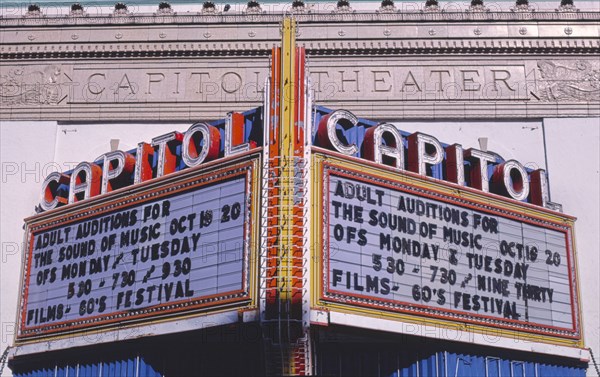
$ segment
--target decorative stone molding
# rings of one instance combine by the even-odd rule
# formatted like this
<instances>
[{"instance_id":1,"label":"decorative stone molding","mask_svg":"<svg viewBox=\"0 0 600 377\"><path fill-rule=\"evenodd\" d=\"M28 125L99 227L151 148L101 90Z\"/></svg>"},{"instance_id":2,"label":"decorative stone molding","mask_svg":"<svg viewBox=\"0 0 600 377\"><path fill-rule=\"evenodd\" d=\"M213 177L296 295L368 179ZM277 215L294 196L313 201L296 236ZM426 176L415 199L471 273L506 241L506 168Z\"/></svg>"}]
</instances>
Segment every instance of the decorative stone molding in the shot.
<instances>
[{"instance_id":1,"label":"decorative stone molding","mask_svg":"<svg viewBox=\"0 0 600 377\"><path fill-rule=\"evenodd\" d=\"M510 8L512 12L522 12L520 13L529 12L534 12L535 8L530 5L528 1L524 1L520 3L518 0L515 5L515 6Z\"/></svg>"},{"instance_id":2,"label":"decorative stone molding","mask_svg":"<svg viewBox=\"0 0 600 377\"><path fill-rule=\"evenodd\" d=\"M308 56L423 55L441 55L468 56L474 54L493 54L498 56L523 55L581 54L592 55L600 53L600 41L596 39L575 38L546 40L542 39L517 40L508 38L489 38L488 34L477 37L471 28L472 36L478 39L449 39L434 27L423 29L423 38L415 40L394 39L390 37L403 35L402 30L391 27L381 27L381 40L343 40L348 32L338 26L336 33L340 39L316 40L307 29L298 38L300 44L306 48ZM50 60L65 59L88 60L112 58L121 60L145 58L209 57L214 56L232 57L257 56L268 56L273 43L263 39L265 30L251 28L241 35L248 39L242 42L225 41L205 30L203 38L206 42L167 41L168 36L177 34L176 30L172 31L166 30L156 32L155 41L149 42L126 41L126 37L122 32L118 44L116 37L119 32L111 34L112 41L100 43L89 43L71 44L64 46L39 43L34 39L27 44L0 45L0 57L2 61ZM68 42L81 41L79 34L71 34ZM524 35L528 36L529 30Z\"/></svg>"},{"instance_id":3,"label":"decorative stone molding","mask_svg":"<svg viewBox=\"0 0 600 377\"><path fill-rule=\"evenodd\" d=\"M263 13L262 7L260 5L258 1L254 0L250 0L247 5L245 12L246 14L253 15L258 15Z\"/></svg>"},{"instance_id":4,"label":"decorative stone molding","mask_svg":"<svg viewBox=\"0 0 600 377\"><path fill-rule=\"evenodd\" d=\"M392 0L383 0L380 7L376 12L379 13L393 13L397 12L397 8Z\"/></svg>"},{"instance_id":5,"label":"decorative stone molding","mask_svg":"<svg viewBox=\"0 0 600 377\"><path fill-rule=\"evenodd\" d=\"M351 6L349 0L338 0L336 9L331 13L340 14L351 14L355 12Z\"/></svg>"},{"instance_id":6,"label":"decorative stone molding","mask_svg":"<svg viewBox=\"0 0 600 377\"><path fill-rule=\"evenodd\" d=\"M55 106L66 98L61 96L62 92L60 87L63 79L62 74L62 67L59 65L49 65L45 67L24 67L12 68L2 72L0 79L0 105L5 106L48 105Z\"/></svg>"},{"instance_id":7,"label":"decorative stone molding","mask_svg":"<svg viewBox=\"0 0 600 377\"><path fill-rule=\"evenodd\" d=\"M39 18L43 17L40 7L38 4L30 4L26 13L23 17L30 18Z\"/></svg>"},{"instance_id":8,"label":"decorative stone molding","mask_svg":"<svg viewBox=\"0 0 600 377\"><path fill-rule=\"evenodd\" d=\"M205 1L202 6L202 9L201 14L206 15L217 15L218 13L217 9L215 5L212 1Z\"/></svg>"},{"instance_id":9,"label":"decorative stone molding","mask_svg":"<svg viewBox=\"0 0 600 377\"><path fill-rule=\"evenodd\" d=\"M567 3L565 4L561 4L558 9L557 7L557 12L577 12L579 11L577 7L575 7L575 5L571 3Z\"/></svg>"},{"instance_id":10,"label":"decorative stone molding","mask_svg":"<svg viewBox=\"0 0 600 377\"><path fill-rule=\"evenodd\" d=\"M467 12L440 12L436 14L421 11L408 13L404 12L386 13L379 12L367 13L345 13L343 19L336 13L320 13L311 11L294 16L301 25L306 23L353 22L361 23L368 22L434 22L445 21L460 22L481 21L481 13ZM167 19L158 17L154 14L127 14L128 21L136 25L142 25L215 24L220 25L245 23L280 24L283 14L263 13L250 15L246 14L218 14L218 16L199 14L186 12L175 14ZM18 17L8 17L0 18L0 27L28 27L71 26L75 25L99 27L123 23L111 15L89 15L89 17L79 18L74 18L67 16L45 16L40 19L34 19ZM587 21L596 22L600 21L600 12L583 11L573 12L555 12L541 11L532 13L528 20L545 22L576 21ZM485 13L485 21L520 21L524 18L519 12L498 12L490 11Z\"/></svg>"},{"instance_id":11,"label":"decorative stone molding","mask_svg":"<svg viewBox=\"0 0 600 377\"><path fill-rule=\"evenodd\" d=\"M174 12L171 5L167 2L164 1L159 3L157 13L155 14L162 16L168 15L172 15L175 13Z\"/></svg>"},{"instance_id":12,"label":"decorative stone molding","mask_svg":"<svg viewBox=\"0 0 600 377\"><path fill-rule=\"evenodd\" d=\"M70 8L69 17L84 17L88 16L84 9L84 7L79 3L73 3Z\"/></svg>"},{"instance_id":13,"label":"decorative stone molding","mask_svg":"<svg viewBox=\"0 0 600 377\"><path fill-rule=\"evenodd\" d=\"M595 102L600 101L600 62L597 60L574 60L562 61L540 60L537 65L541 78L538 85L539 100L547 102L579 102L583 101L588 102Z\"/></svg>"},{"instance_id":14,"label":"decorative stone molding","mask_svg":"<svg viewBox=\"0 0 600 377\"><path fill-rule=\"evenodd\" d=\"M432 4L434 5L426 5L423 10L424 12L431 13L437 13L441 12L441 8L436 4Z\"/></svg>"},{"instance_id":15,"label":"decorative stone molding","mask_svg":"<svg viewBox=\"0 0 600 377\"><path fill-rule=\"evenodd\" d=\"M474 5L471 5L467 11L467 12L478 13L485 12L489 12L489 9L487 8L482 4L478 4Z\"/></svg>"},{"instance_id":16,"label":"decorative stone molding","mask_svg":"<svg viewBox=\"0 0 600 377\"><path fill-rule=\"evenodd\" d=\"M300 12L293 14L299 23L297 39L310 59L310 70L321 76L310 80L323 86L315 96L321 105L347 108L359 114L377 119L456 118L472 117L491 118L525 118L545 116L599 116L600 101L599 64L594 58L600 53L600 41L597 37L599 12L443 12L418 12L409 13L389 12L369 13L318 13ZM0 46L0 119L115 120L183 120L214 119L229 111L242 111L263 103L260 94L266 77L271 48L279 42L280 15L267 13L247 14L172 14L164 15L129 15L125 17L84 17L0 18L0 32L3 42ZM432 81L447 83L461 90L457 99L450 90L426 92ZM209 79L217 92L200 87Z\"/></svg>"},{"instance_id":17,"label":"decorative stone molding","mask_svg":"<svg viewBox=\"0 0 600 377\"><path fill-rule=\"evenodd\" d=\"M123 17L130 16L127 5L126 4L121 2L117 2L114 7L114 10L112 15L116 17Z\"/></svg>"}]
</instances>

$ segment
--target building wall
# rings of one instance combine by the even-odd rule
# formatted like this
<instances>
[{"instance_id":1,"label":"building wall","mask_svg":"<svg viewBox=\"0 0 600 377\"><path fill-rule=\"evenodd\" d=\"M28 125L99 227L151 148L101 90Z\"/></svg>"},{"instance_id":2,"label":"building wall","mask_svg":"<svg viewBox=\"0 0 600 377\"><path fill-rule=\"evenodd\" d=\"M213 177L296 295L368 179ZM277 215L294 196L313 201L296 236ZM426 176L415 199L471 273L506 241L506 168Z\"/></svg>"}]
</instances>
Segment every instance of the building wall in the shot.
<instances>
[{"instance_id":1,"label":"building wall","mask_svg":"<svg viewBox=\"0 0 600 377\"><path fill-rule=\"evenodd\" d=\"M487 137L489 150L548 171L552 201L562 204L566 214L577 216L576 231L585 343L600 355L599 277L598 236L600 214L599 187L600 101L588 85L598 84L598 63L594 56L599 52L597 2L582 2L582 12L563 14L544 4L549 12L538 12L534 16L505 12L469 13L460 8L458 13L433 15L412 11L395 15L375 14L371 5L368 13L342 15L327 13L301 16L299 43L306 47L317 104L335 108L347 108L360 117L395 122L403 131L419 131L436 136L440 141L478 148L478 138ZM213 20L182 12L171 19L156 19L149 8L128 18L109 17L110 7L103 7L97 16L69 24L68 17L54 24L51 19L22 19L22 11L2 9L8 17L2 20L2 85L12 90L32 90L32 97L3 95L0 113L0 143L2 170L0 239L2 243L0 337L2 350L13 342L20 275L24 217L31 216L38 201L40 184L49 171L72 169L80 161L90 161L111 149L111 140L118 140L118 149L131 150L137 143L173 130L185 131L194 121L223 118L228 111L249 109L261 103L263 86L268 73L270 48L278 43L280 15L266 14L249 19L241 13ZM473 77L491 77L495 66L514 74L514 84L527 89L500 99L467 89L461 71L480 70ZM454 98L439 94L437 86L428 93L406 93L430 79L424 65L437 70L450 66L457 68L452 80L466 97ZM547 73L544 67L555 67L574 76L567 77ZM211 78L203 87L201 78ZM566 86L576 91L563 92ZM499 9L508 10L506 2Z\"/></svg>"},{"instance_id":2,"label":"building wall","mask_svg":"<svg viewBox=\"0 0 600 377\"><path fill-rule=\"evenodd\" d=\"M536 167L548 169L552 200L563 205L564 212L577 217L576 234L579 274L586 345L594 350L600 349L598 329L600 325L598 291L600 284L597 267L600 263L597 251L600 223L600 163L597 158L600 153L600 126L598 119L564 118L549 118L536 121L480 122L396 122L398 128L410 132L418 131L435 135L440 141L478 147L478 138L488 137L488 150L496 152L506 159L513 158L532 168ZM174 130L184 131L189 125L184 123L118 124L105 123L83 124L57 124L53 122L1 122L2 158L2 252L3 262L0 266L2 281L2 349L13 343L14 324L19 288L23 218L34 214L33 206L39 202L39 188L46 173L61 166L66 171L79 162L93 159L110 148L110 139L119 139L119 149L131 150L139 141L148 141L153 137ZM546 133L546 144L544 144L544 129Z\"/></svg>"}]
</instances>

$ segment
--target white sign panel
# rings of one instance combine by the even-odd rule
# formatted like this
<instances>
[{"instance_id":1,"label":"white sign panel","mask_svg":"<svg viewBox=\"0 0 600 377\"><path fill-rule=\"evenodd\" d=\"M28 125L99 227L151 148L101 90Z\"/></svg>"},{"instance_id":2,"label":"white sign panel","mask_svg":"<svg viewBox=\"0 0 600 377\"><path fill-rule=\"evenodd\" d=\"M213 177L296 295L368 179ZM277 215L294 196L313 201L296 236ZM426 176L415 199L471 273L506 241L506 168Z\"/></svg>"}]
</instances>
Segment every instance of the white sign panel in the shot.
<instances>
[{"instance_id":1,"label":"white sign panel","mask_svg":"<svg viewBox=\"0 0 600 377\"><path fill-rule=\"evenodd\" d=\"M524 219L515 220L508 212L444 195L415 189L403 184L371 179L341 171L326 170L328 179L324 187L326 228L323 235L326 248L324 264L324 299L390 310L407 311L435 317L460 319L471 322L514 327L565 335L573 332L576 327L572 296L572 283L567 228L537 225Z\"/></svg>"},{"instance_id":2,"label":"white sign panel","mask_svg":"<svg viewBox=\"0 0 600 377\"><path fill-rule=\"evenodd\" d=\"M28 336L86 326L200 307L247 297L247 254L249 227L248 175L239 173L235 178L200 185L186 191L105 212L98 215L32 232L30 236L29 257L21 320L20 336Z\"/></svg>"}]
</instances>

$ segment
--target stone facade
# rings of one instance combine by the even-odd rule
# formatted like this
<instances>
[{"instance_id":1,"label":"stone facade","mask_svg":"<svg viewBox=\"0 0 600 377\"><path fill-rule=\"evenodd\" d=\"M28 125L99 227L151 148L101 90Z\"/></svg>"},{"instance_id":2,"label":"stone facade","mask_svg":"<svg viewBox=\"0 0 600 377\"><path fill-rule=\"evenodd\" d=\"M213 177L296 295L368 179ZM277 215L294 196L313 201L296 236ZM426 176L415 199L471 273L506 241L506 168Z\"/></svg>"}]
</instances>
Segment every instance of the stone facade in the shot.
<instances>
[{"instance_id":1,"label":"stone facade","mask_svg":"<svg viewBox=\"0 0 600 377\"><path fill-rule=\"evenodd\" d=\"M346 108L362 116L380 119L499 118L527 118L600 115L600 68L597 58L600 47L597 24L600 13L586 12L512 12L302 13L294 15L299 23L298 42L306 48L316 101L321 105ZM25 18L0 18L1 36L0 118L7 120L36 120L53 119L62 121L118 120L129 121L217 119L227 111L248 109L261 104L271 49L280 40L279 25L283 15L263 13L222 15L185 14L105 16Z\"/></svg>"},{"instance_id":2,"label":"stone facade","mask_svg":"<svg viewBox=\"0 0 600 377\"><path fill-rule=\"evenodd\" d=\"M390 10L366 13L348 9L336 12L296 11L293 16L298 21L297 42L306 49L308 73L315 104L336 109L346 109L361 117L377 120L535 120L559 117L596 119L600 114L599 11L533 11L529 8L511 12L498 12L477 8L462 12L443 12L438 9L409 12ZM274 47L280 45L283 14L258 11L227 15L215 12L179 14L170 11L148 14L123 11L105 16L91 16L83 12L74 15L45 17L41 14L0 18L0 121L52 121L62 123L188 123L221 119L230 111L244 111L262 105ZM309 354L308 346L300 350Z\"/></svg>"}]
</instances>

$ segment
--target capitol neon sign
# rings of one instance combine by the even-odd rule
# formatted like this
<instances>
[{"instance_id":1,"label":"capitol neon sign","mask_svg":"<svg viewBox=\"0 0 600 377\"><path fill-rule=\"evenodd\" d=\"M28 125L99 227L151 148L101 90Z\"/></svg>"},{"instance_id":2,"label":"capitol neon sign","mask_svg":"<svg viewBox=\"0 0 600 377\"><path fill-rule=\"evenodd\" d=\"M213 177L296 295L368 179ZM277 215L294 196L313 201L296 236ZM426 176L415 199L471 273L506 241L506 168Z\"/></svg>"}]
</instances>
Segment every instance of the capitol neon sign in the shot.
<instances>
[{"instance_id":1,"label":"capitol neon sign","mask_svg":"<svg viewBox=\"0 0 600 377\"><path fill-rule=\"evenodd\" d=\"M336 110L322 117L318 125L315 141L318 146L349 156L357 155L376 164L389 166L399 171L408 171L428 177L428 166L443 164L445 171L443 179L461 186L467 186L488 193L494 193L519 201L527 201L532 204L560 211L560 205L549 201L547 178L544 169L529 171L517 160L505 161L497 154L472 148L464 150L460 144L454 144L444 147L436 137L418 132L403 137L397 127L386 122L366 129L362 146L340 140L337 133L338 125L347 130L358 125L359 119L348 110ZM43 211L51 210L61 205L70 204L113 191L119 188L148 181L175 172L179 161L190 169L221 157L229 157L247 151L256 146L256 141L244 139L244 115L237 113L229 113L225 121L224 132L224 147L221 152L221 133L217 127L204 123L195 123L184 133L172 132L153 138L151 143L140 142L134 154L128 152L116 151L105 153L93 162L80 162L70 174L55 172L47 176L43 183L40 206ZM62 186L68 186L68 193L58 188ZM471 173L466 173L465 166L469 166ZM489 177L488 168L494 169Z\"/></svg>"},{"instance_id":2,"label":"capitol neon sign","mask_svg":"<svg viewBox=\"0 0 600 377\"><path fill-rule=\"evenodd\" d=\"M178 160L182 161L189 169L218 158L220 154L221 134L217 127L202 122L193 124L185 133L172 132L153 138L150 144L143 142L138 144L135 154L118 150L106 153L97 158L95 162L81 162L69 174L54 172L48 175L43 182L40 205L44 212L62 205L74 203L100 195L128 185L142 183L177 171ZM223 158L246 152L257 145L254 141L244 142L244 115L237 113L229 113L225 121ZM62 185L68 185L68 191L66 195L58 189ZM156 167L154 168L152 162L156 155Z\"/></svg>"},{"instance_id":3,"label":"capitol neon sign","mask_svg":"<svg viewBox=\"0 0 600 377\"><path fill-rule=\"evenodd\" d=\"M427 177L427 166L444 164L446 180L461 186L469 186L487 193L491 192L520 201L528 201L532 204L556 210L562 207L549 201L547 178L545 170L539 169L528 172L522 164L515 160L504 161L498 154L471 148L464 150L460 144L455 144L444 147L437 138L420 132L413 133L406 138L408 148L406 155L404 139L397 127L388 123L379 124L367 129L361 146L344 142L338 136L337 127L340 126L347 130L358 125L359 119L349 111L337 110L321 118L318 126L316 139L319 146L350 156L360 153L361 157L378 164L387 165L401 171L410 171ZM470 175L465 172L465 161L470 167ZM493 172L490 179L488 175L488 168L493 166Z\"/></svg>"}]
</instances>

